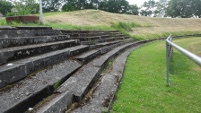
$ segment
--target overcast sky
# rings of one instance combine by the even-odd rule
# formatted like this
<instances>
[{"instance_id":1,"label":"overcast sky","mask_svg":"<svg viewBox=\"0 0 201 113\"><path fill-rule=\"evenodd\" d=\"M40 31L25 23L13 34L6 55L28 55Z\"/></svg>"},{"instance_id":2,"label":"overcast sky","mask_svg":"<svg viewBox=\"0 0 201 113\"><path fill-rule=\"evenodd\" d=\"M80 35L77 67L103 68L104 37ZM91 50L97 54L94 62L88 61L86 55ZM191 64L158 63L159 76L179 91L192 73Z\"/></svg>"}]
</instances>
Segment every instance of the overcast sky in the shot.
<instances>
[{"instance_id":1,"label":"overcast sky","mask_svg":"<svg viewBox=\"0 0 201 113\"><path fill-rule=\"evenodd\" d=\"M138 4L136 5L141 6L145 1L149 1L147 0L127 0L130 4L131 5ZM157 1L159 0L154 0Z\"/></svg>"}]
</instances>

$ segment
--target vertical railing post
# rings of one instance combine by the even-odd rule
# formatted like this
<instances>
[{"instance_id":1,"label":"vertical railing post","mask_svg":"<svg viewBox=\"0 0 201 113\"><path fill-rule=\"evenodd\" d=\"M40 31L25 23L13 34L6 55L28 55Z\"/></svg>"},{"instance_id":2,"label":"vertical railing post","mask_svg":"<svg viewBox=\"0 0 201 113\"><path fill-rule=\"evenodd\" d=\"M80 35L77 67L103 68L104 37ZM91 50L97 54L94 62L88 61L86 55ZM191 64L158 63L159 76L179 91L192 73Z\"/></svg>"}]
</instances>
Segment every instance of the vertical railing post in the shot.
<instances>
[{"instance_id":1,"label":"vertical railing post","mask_svg":"<svg viewBox=\"0 0 201 113\"><path fill-rule=\"evenodd\" d=\"M40 15L39 20L40 18L40 24L43 25L44 23L43 22L43 18L42 5L42 0L39 0L39 11Z\"/></svg>"},{"instance_id":2,"label":"vertical railing post","mask_svg":"<svg viewBox=\"0 0 201 113\"><path fill-rule=\"evenodd\" d=\"M169 75L169 65L170 55L169 57L170 53L170 46L166 40L166 85L169 86L170 86Z\"/></svg>"}]
</instances>

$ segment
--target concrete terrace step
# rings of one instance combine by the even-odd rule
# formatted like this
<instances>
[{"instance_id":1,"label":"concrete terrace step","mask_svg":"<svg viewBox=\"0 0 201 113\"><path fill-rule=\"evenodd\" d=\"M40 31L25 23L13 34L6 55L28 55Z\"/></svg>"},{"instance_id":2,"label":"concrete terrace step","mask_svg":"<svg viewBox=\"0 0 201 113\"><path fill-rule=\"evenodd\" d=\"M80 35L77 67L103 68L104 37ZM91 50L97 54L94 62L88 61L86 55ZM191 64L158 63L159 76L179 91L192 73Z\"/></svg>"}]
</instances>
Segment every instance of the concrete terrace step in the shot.
<instances>
[{"instance_id":1,"label":"concrete terrace step","mask_svg":"<svg viewBox=\"0 0 201 113\"><path fill-rule=\"evenodd\" d=\"M123 37L111 37L107 36L109 37L102 37L98 39L90 40L85 41L81 41L81 44L86 45L96 45L98 43L108 42L118 40L122 40L125 38Z\"/></svg>"},{"instance_id":2,"label":"concrete terrace step","mask_svg":"<svg viewBox=\"0 0 201 113\"><path fill-rule=\"evenodd\" d=\"M20 26L16 27L17 29L26 30L52 30L52 27L48 27L40 26Z\"/></svg>"},{"instance_id":3,"label":"concrete terrace step","mask_svg":"<svg viewBox=\"0 0 201 113\"><path fill-rule=\"evenodd\" d=\"M61 32L64 34L68 35L82 37L93 36L102 35L106 35L110 33L107 32L100 31L98 32L92 32L80 33L82 32L69 33Z\"/></svg>"},{"instance_id":4,"label":"concrete terrace step","mask_svg":"<svg viewBox=\"0 0 201 113\"><path fill-rule=\"evenodd\" d=\"M0 37L0 48L12 47L19 46L34 44L45 43L59 41L65 40L69 40L70 38L70 36L68 35L56 35L52 36L39 36L25 37L21 37L11 38L1 39Z\"/></svg>"},{"instance_id":5,"label":"concrete terrace step","mask_svg":"<svg viewBox=\"0 0 201 113\"><path fill-rule=\"evenodd\" d=\"M94 41L92 40L98 40L102 39L109 38L109 35L98 35L96 36L81 37L77 37L72 39L79 39L81 41L92 41L90 40Z\"/></svg>"},{"instance_id":6,"label":"concrete terrace step","mask_svg":"<svg viewBox=\"0 0 201 113\"><path fill-rule=\"evenodd\" d=\"M133 46L136 43L129 43L116 47L118 48L115 48L106 54L103 55L93 60L81 68L73 75L60 86L56 92L58 92L54 95L54 99L49 100L38 106L34 109L34 112L39 113L45 113L49 112L53 113L60 113L67 109L67 106L69 106L69 104L73 102L77 102L81 101L86 94L93 86L97 79L98 78L101 76L99 75L104 66L106 65L107 61L117 55L124 50L129 47Z\"/></svg>"},{"instance_id":7,"label":"concrete terrace step","mask_svg":"<svg viewBox=\"0 0 201 113\"><path fill-rule=\"evenodd\" d=\"M119 40L115 41L109 42L100 43L96 44L96 48L90 48L94 50L91 50L87 52L86 52L74 57L74 59L78 60L83 63L86 63L96 57L96 56L104 54L108 52L118 46L124 44L129 41L129 42L133 42L133 40Z\"/></svg>"},{"instance_id":8,"label":"concrete terrace step","mask_svg":"<svg viewBox=\"0 0 201 113\"><path fill-rule=\"evenodd\" d=\"M93 94L89 97L87 98L90 98L88 102L87 102L83 105L71 111L71 113L96 113L109 112L109 109L111 105L115 93L121 80L123 73L124 67L127 57L131 51L133 51L135 47L133 48L132 46L132 48L127 50L118 56L114 61L108 72L106 72L96 84L93 89Z\"/></svg>"},{"instance_id":9,"label":"concrete terrace step","mask_svg":"<svg viewBox=\"0 0 201 113\"><path fill-rule=\"evenodd\" d=\"M120 33L118 31L114 30L108 31L94 30L89 30L91 31L87 30L59 30L63 33L94 33L105 32L109 33L110 32L114 33L112 32L116 33Z\"/></svg>"},{"instance_id":10,"label":"concrete terrace step","mask_svg":"<svg viewBox=\"0 0 201 113\"><path fill-rule=\"evenodd\" d=\"M74 59L75 59L79 61L84 64L85 63L86 63L94 58L101 53L100 52L99 50L91 50L89 51L88 51L79 55L74 57Z\"/></svg>"},{"instance_id":11,"label":"concrete terrace step","mask_svg":"<svg viewBox=\"0 0 201 113\"><path fill-rule=\"evenodd\" d=\"M32 76L27 77L27 78L22 81L20 81L13 85L0 91L0 100L1 104L0 109L0 113L20 113L24 112L35 105L39 102L53 93L56 88L68 78L69 78L71 74L81 67L81 66L82 65L75 61L71 60L67 60L63 62L53 66L51 66L42 71L39 72Z\"/></svg>"},{"instance_id":12,"label":"concrete terrace step","mask_svg":"<svg viewBox=\"0 0 201 113\"><path fill-rule=\"evenodd\" d=\"M24 59L13 62L12 62L9 64L7 64L0 66L0 88L4 87L5 86L16 82L22 79L28 75L36 71L44 68L44 67L52 65L60 62L72 56L74 56L89 50L89 46L84 45L80 45L78 46L72 47L60 50L55 51L37 56Z\"/></svg>"},{"instance_id":13,"label":"concrete terrace step","mask_svg":"<svg viewBox=\"0 0 201 113\"><path fill-rule=\"evenodd\" d=\"M65 48L68 47L74 46L79 44L77 40L65 40L67 41L62 41L47 43L37 44L24 46L14 47L0 49L0 53L1 53L3 57L6 62L6 63L12 61L28 57L40 54L42 54L52 51Z\"/></svg>"},{"instance_id":14,"label":"concrete terrace step","mask_svg":"<svg viewBox=\"0 0 201 113\"><path fill-rule=\"evenodd\" d=\"M61 31L59 30L0 30L0 37L1 39L8 38L19 37L23 37L38 36L47 36L58 35L62 35Z\"/></svg>"}]
</instances>

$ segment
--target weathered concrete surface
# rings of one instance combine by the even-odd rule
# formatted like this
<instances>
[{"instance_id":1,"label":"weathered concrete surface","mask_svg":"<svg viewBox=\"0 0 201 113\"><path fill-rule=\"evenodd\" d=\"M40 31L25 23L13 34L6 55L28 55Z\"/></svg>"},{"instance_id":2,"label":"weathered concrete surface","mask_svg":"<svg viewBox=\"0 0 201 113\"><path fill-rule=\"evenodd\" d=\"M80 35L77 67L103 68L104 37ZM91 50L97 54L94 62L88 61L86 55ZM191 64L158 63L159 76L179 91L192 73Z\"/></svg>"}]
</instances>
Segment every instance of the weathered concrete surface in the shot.
<instances>
[{"instance_id":1,"label":"weathered concrete surface","mask_svg":"<svg viewBox=\"0 0 201 113\"><path fill-rule=\"evenodd\" d=\"M52 51L65 48L68 47L69 47L73 46L78 45L78 41L76 40L65 40L67 41L62 41L47 43L38 44L22 46L16 47L6 48L0 49L0 53L3 55L4 59L8 62L15 60L16 60L28 57L33 56L40 54L42 54Z\"/></svg>"},{"instance_id":2,"label":"weathered concrete surface","mask_svg":"<svg viewBox=\"0 0 201 113\"><path fill-rule=\"evenodd\" d=\"M80 45L81 46L77 46L55 51L38 56L32 57L25 59L16 61L9 64L9 65L7 64L0 66L0 79L1 83L0 88L4 86L15 82L32 73L40 69L43 69L44 67L52 65L60 62L67 59L67 58L71 56L76 55L83 52L88 50L89 48L88 46ZM16 76L16 73L20 73L18 74ZM22 69L23 68L25 69ZM10 76L7 76L8 75ZM11 76L13 77L10 77Z\"/></svg>"},{"instance_id":3,"label":"weathered concrete surface","mask_svg":"<svg viewBox=\"0 0 201 113\"><path fill-rule=\"evenodd\" d=\"M83 63L86 63L94 58L101 53L97 50L92 50L87 52L86 52L74 57L76 59Z\"/></svg>"},{"instance_id":4,"label":"weathered concrete surface","mask_svg":"<svg viewBox=\"0 0 201 113\"><path fill-rule=\"evenodd\" d=\"M44 106L40 107L40 106L38 107L29 113L63 113L65 109L69 108L68 107L63 105L68 105L72 103L73 101L73 96L72 92L67 91L65 92L64 92L60 94L54 94L56 95L52 97L54 98L49 102L46 102Z\"/></svg>"},{"instance_id":5,"label":"weathered concrete surface","mask_svg":"<svg viewBox=\"0 0 201 113\"><path fill-rule=\"evenodd\" d=\"M0 90L0 113L5 113L3 112L10 113L20 113L25 112L28 108L32 107L43 99L52 94L54 90L54 88L58 87L59 85L60 84L68 78L69 78L71 74L81 67L81 63L80 65L77 61L68 60L53 66L51 66L44 70L32 76L30 76L23 80L18 82L10 87L5 89Z\"/></svg>"},{"instance_id":6,"label":"weathered concrete surface","mask_svg":"<svg viewBox=\"0 0 201 113\"><path fill-rule=\"evenodd\" d=\"M106 74L104 75L103 76L100 81L94 89L95 89L93 93L90 97L90 100L84 105L77 108L70 112L75 113L97 113L108 112L113 99L115 93L118 87L120 81L122 77L125 63L128 55L133 49L132 47L131 49L127 50L123 53L117 57L113 63L112 67L110 67L110 68Z\"/></svg>"},{"instance_id":7,"label":"weathered concrete surface","mask_svg":"<svg viewBox=\"0 0 201 113\"><path fill-rule=\"evenodd\" d=\"M26 70L25 67L26 66L21 64L21 63L19 64L14 64L16 65L12 64L7 64L7 65L0 68L0 88L6 86L4 85L10 84L19 80L27 76L27 74L25 70Z\"/></svg>"},{"instance_id":8,"label":"weathered concrete surface","mask_svg":"<svg viewBox=\"0 0 201 113\"><path fill-rule=\"evenodd\" d=\"M0 48L12 47L19 46L34 44L44 43L53 42L65 40L69 40L70 38L70 36L68 35L55 35L53 36L42 36L22 37L9 38L5 39L6 38L2 39L0 37Z\"/></svg>"},{"instance_id":9,"label":"weathered concrete surface","mask_svg":"<svg viewBox=\"0 0 201 113\"><path fill-rule=\"evenodd\" d=\"M57 90L56 101L54 100L50 100L47 105L49 105L53 106L51 110L56 111L61 111L65 110L66 106L69 106L70 101L65 104L57 104L63 101L62 98L64 98L66 91L71 92L73 96L73 101L80 102L86 94L93 86L98 78L100 77L100 73L103 68L104 65L105 67L105 64L110 58L116 56L114 55L118 55L118 52L123 50L133 44L134 43L130 43L128 44L119 46L118 48L115 48L109 52L93 60L87 64L85 65L80 69L61 85L59 89ZM42 110L43 112L47 112L48 110L47 108L46 110ZM46 104L45 105L44 103L43 108L46 108ZM71 98L67 100L70 100L72 97L70 96L68 97ZM60 107L57 106L60 105ZM63 109L60 109L61 108Z\"/></svg>"},{"instance_id":10,"label":"weathered concrete surface","mask_svg":"<svg viewBox=\"0 0 201 113\"><path fill-rule=\"evenodd\" d=\"M32 26L19 26L15 28L18 28L16 29L27 30L53 30L52 27L48 27L40 26L34 26L36 27Z\"/></svg>"},{"instance_id":11,"label":"weathered concrete surface","mask_svg":"<svg viewBox=\"0 0 201 113\"><path fill-rule=\"evenodd\" d=\"M8 38L19 37L23 37L38 36L48 36L57 35L61 35L61 34L60 30L0 30L0 38Z\"/></svg>"}]
</instances>

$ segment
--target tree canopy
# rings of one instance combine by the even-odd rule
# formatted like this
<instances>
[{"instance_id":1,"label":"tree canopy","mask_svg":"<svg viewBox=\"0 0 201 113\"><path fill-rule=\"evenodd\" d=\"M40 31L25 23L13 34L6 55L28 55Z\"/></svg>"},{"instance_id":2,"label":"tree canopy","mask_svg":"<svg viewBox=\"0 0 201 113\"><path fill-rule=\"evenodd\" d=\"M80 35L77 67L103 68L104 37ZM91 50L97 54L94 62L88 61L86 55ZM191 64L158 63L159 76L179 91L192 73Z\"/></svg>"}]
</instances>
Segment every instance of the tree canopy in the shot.
<instances>
[{"instance_id":1,"label":"tree canopy","mask_svg":"<svg viewBox=\"0 0 201 113\"><path fill-rule=\"evenodd\" d=\"M13 4L11 2L3 0L0 0L0 14L1 12L4 16L5 15L9 12L10 12L13 7Z\"/></svg>"}]
</instances>

